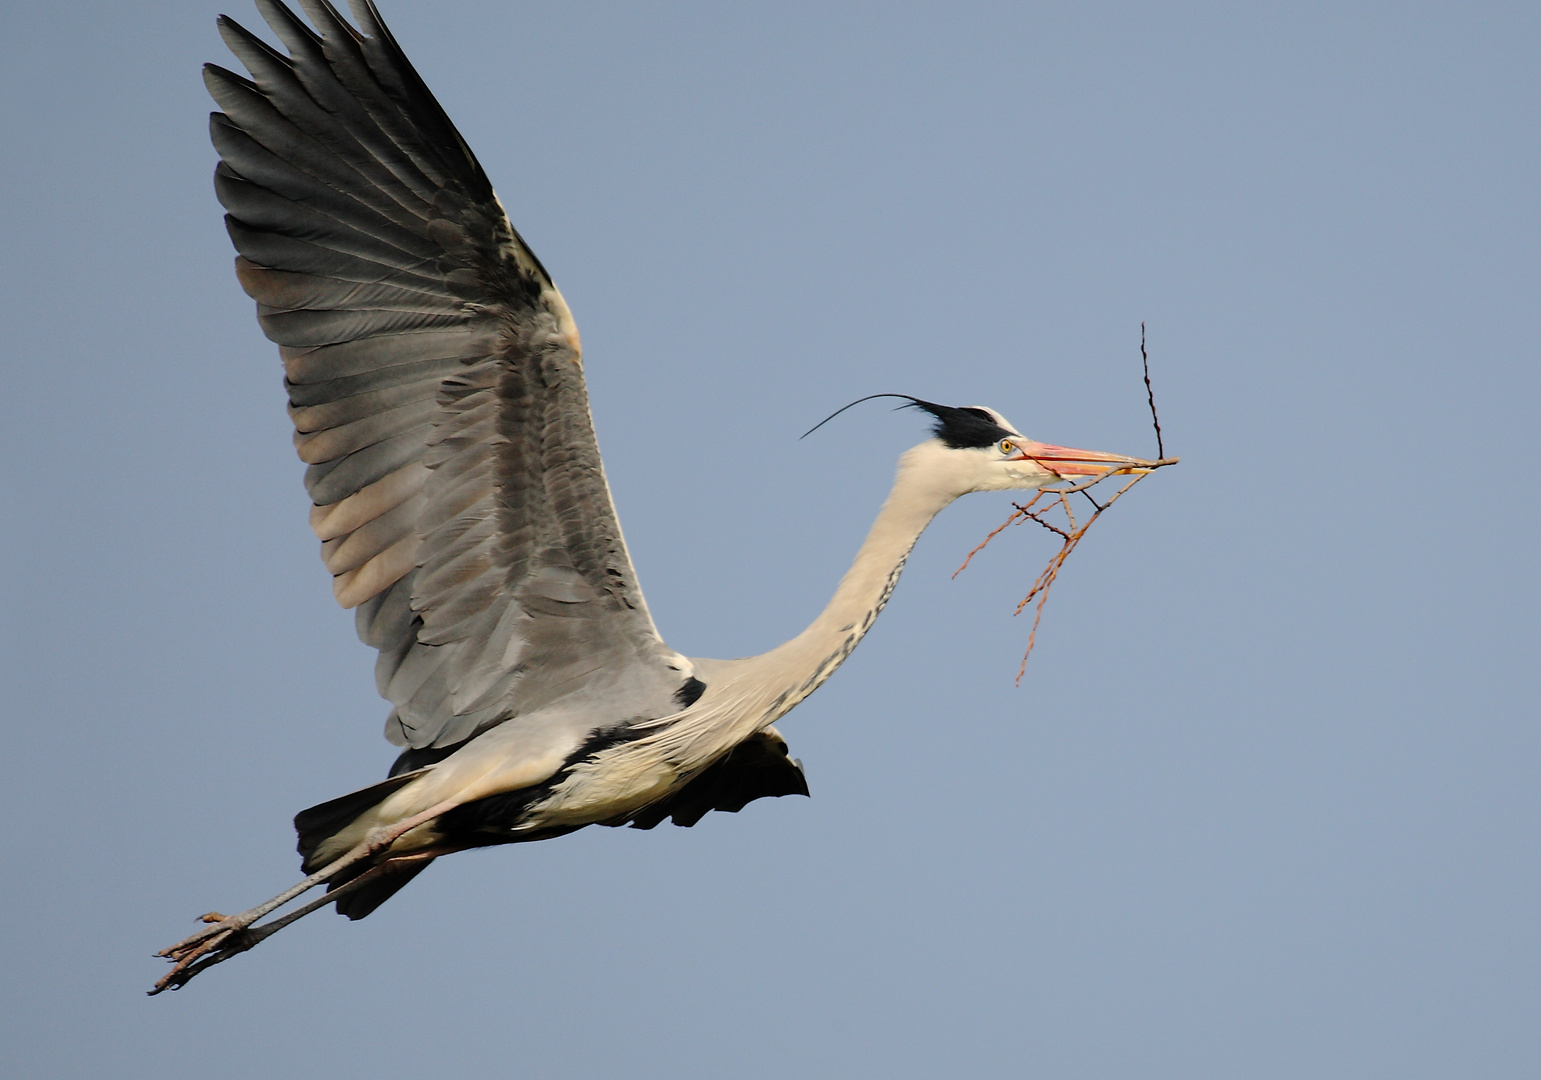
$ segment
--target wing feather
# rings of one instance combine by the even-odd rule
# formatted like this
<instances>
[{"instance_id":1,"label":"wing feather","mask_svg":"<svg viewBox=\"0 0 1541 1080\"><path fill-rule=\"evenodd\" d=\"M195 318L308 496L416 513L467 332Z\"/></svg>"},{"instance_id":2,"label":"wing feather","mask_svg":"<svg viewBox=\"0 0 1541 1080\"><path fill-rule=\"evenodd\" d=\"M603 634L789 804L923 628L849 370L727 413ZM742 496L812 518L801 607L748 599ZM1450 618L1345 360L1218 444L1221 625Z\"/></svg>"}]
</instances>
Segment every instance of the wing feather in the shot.
<instances>
[{"instance_id":1,"label":"wing feather","mask_svg":"<svg viewBox=\"0 0 1541 1080\"><path fill-rule=\"evenodd\" d=\"M617 524L594 438L575 329L562 297L506 217L481 167L367 1L353 3L357 31L326 0L300 0L314 31L278 0L255 0L288 56L223 16L219 31L251 78L208 64L204 81L222 111L211 115L211 138L222 159L214 174L243 289L255 299L263 332L279 345L316 533L340 603L354 608L359 638L379 650L376 684L392 705L386 737L412 747L447 746L521 715L549 752L551 727L536 715L549 708L565 717L575 746L593 729L669 714L690 666L661 642L646 607Z\"/></svg>"},{"instance_id":2,"label":"wing feather","mask_svg":"<svg viewBox=\"0 0 1541 1080\"><path fill-rule=\"evenodd\" d=\"M342 537L417 495L431 474L421 463L414 463L360 489L341 501L325 506L312 506L311 525L318 538L324 542Z\"/></svg>"},{"instance_id":3,"label":"wing feather","mask_svg":"<svg viewBox=\"0 0 1541 1080\"><path fill-rule=\"evenodd\" d=\"M380 412L434 400L436 395L433 385L420 378L392 386L339 397L312 405L296 405L291 402L289 412L297 432L307 434L350 423Z\"/></svg>"}]
</instances>

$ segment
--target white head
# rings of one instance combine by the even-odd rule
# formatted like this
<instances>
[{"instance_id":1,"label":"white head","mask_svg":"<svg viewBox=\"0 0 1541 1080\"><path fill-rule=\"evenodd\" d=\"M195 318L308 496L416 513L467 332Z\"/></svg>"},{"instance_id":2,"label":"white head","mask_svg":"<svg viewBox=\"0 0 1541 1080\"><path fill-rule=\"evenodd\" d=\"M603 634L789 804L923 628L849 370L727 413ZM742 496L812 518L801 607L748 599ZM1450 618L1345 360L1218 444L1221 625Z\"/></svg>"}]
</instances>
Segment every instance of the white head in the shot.
<instances>
[{"instance_id":1,"label":"white head","mask_svg":"<svg viewBox=\"0 0 1541 1080\"><path fill-rule=\"evenodd\" d=\"M900 469L921 480L939 497L949 501L968 492L1037 489L1062 481L1074 483L1117 468L1149 464L1143 460L1108 453L1068 448L1034 441L1024 436L999 412L983 406L953 407L910 398L909 407L919 408L934 416L933 438L905 453Z\"/></svg>"}]
</instances>

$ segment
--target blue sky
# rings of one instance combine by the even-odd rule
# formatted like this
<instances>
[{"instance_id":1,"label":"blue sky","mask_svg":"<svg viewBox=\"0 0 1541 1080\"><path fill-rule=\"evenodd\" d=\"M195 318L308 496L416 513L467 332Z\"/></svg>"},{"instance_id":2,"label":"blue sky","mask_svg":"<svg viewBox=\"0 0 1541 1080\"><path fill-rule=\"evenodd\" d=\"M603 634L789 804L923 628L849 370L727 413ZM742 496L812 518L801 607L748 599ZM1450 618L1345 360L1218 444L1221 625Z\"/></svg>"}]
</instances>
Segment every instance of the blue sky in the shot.
<instances>
[{"instance_id":1,"label":"blue sky","mask_svg":"<svg viewBox=\"0 0 1541 1080\"><path fill-rule=\"evenodd\" d=\"M781 724L814 797L761 802L689 829L607 830L443 860L364 923L319 914L174 995L144 999L165 946L203 910L243 908L295 878L291 814L381 775L391 759L367 651L333 601L309 531L276 358L237 285L213 190L200 62L231 64L213 28L219 9L255 28L255 11L200 2L12 6L1 46L0 355L4 362L6 723L1 1026L10 1076L247 1077L453 1073L544 1076L1532 1077L1540 1069L1536 505L1527 463L1535 441L1541 217L1536 111L1541 15L1529 4L696 5L387 3L384 17L484 163L517 225L561 285L581 327L599 440L642 585L669 644L693 656L757 653L796 633L827 600L921 423L873 403L800 442L796 435L848 399L883 390L998 408L1036 439L1138 454L1153 450L1138 364L1143 319L1173 468L1149 479L1098 524L1056 585L1025 681L1012 683L1029 625L1010 611L1053 549L1046 533L1008 532L958 580L949 573L1009 508L1004 495L964 499L923 537L891 606L843 671Z\"/></svg>"}]
</instances>

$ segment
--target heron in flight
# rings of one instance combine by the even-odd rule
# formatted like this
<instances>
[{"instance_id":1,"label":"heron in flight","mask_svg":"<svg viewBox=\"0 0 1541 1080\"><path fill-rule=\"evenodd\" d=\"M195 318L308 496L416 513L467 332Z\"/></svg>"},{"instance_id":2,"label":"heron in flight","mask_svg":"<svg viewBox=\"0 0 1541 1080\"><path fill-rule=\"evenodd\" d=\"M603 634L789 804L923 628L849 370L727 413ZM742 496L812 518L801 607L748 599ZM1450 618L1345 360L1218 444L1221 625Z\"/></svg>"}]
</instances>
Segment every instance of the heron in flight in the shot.
<instances>
[{"instance_id":1,"label":"heron in flight","mask_svg":"<svg viewBox=\"0 0 1541 1080\"><path fill-rule=\"evenodd\" d=\"M302 811L294 820L307 879L234 918L210 914L205 929L161 953L176 965L152 992L173 988L327 902L352 920L366 916L439 856L472 848L550 838L590 825L692 825L710 810L737 811L754 798L809 793L801 769L772 724L820 686L851 653L889 600L912 546L936 513L967 492L1021 490L1153 464L1125 456L1053 446L1027 439L996 410L905 399L931 419L932 436L902 455L893 488L829 604L801 634L763 655L729 660L684 657L662 641L644 600L612 504L591 421L575 321L549 274L513 227L476 158L385 27L372 0L350 0L357 29L324 0L301 0L314 31L278 0L255 0L288 56L223 16L219 32L251 78L208 64L216 189L237 254L236 271L267 336L279 345L316 536L340 606L353 609L360 639L377 649L376 686L391 705L384 735L402 750L384 781ZM326 895L263 925L262 917L321 883Z\"/></svg>"}]
</instances>

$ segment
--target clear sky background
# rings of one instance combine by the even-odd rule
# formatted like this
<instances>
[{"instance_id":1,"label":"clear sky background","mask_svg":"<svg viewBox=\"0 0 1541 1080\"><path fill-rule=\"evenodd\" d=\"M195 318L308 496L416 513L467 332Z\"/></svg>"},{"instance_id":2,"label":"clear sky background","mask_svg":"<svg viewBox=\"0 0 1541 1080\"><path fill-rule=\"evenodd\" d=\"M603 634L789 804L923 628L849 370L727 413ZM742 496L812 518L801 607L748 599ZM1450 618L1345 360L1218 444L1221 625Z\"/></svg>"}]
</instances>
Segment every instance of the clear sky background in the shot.
<instances>
[{"instance_id":1,"label":"clear sky background","mask_svg":"<svg viewBox=\"0 0 1541 1080\"><path fill-rule=\"evenodd\" d=\"M758 653L798 631L826 601L922 422L874 402L799 443L797 434L848 399L882 390L995 407L1042 440L1146 455L1154 450L1138 369L1143 319L1168 448L1184 462L1147 480L1097 525L1055 588L1025 682L1012 684L1029 625L1010 611L1054 548L1041 530L1008 532L957 581L948 574L1010 507L1002 494L964 499L924 536L890 608L841 673L781 724L814 792L647 833L609 829L443 860L364 923L319 914L171 996L142 996L164 965L151 957L208 909L239 910L297 878L290 815L381 776L391 759L367 650L330 597L290 440L278 362L237 285L212 186L200 62L233 63L216 36L214 2L8 4L0 36L0 355L3 359L4 718L0 1040L8 1078L571 1077L1531 1078L1541 1073L1536 441L1541 292L1540 11L1535 4L673 4L386 2L385 17L484 163L516 223L562 286L581 327L600 443L643 586L668 642L694 656Z\"/></svg>"}]
</instances>

